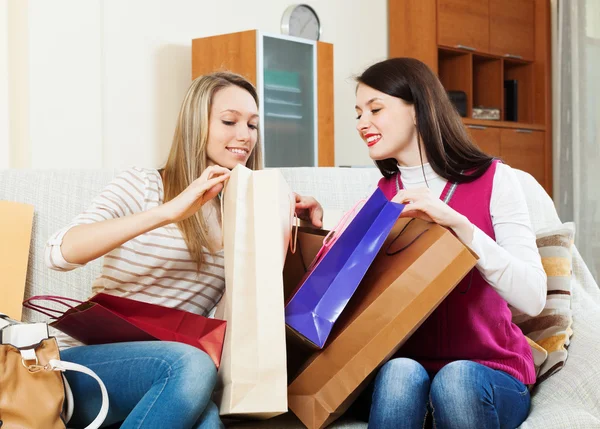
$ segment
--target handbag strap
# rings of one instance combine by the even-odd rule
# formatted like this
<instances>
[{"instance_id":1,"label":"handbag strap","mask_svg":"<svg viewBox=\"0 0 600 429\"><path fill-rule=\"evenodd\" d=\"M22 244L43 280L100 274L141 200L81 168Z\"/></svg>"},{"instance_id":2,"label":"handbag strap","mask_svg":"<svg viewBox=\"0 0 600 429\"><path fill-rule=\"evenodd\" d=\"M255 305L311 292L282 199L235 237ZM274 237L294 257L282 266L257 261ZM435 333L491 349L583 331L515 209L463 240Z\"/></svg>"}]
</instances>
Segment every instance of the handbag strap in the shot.
<instances>
[{"instance_id":1,"label":"handbag strap","mask_svg":"<svg viewBox=\"0 0 600 429\"><path fill-rule=\"evenodd\" d=\"M63 361L56 359L50 359L47 364L41 366L36 352L37 346L43 341L49 339L47 324L42 322L25 324L8 319L13 322L3 328L0 338L4 337L4 331L9 329L15 332L12 333L23 341L14 341L12 336L9 342L2 341L2 344L9 344L18 349L21 356L22 364L32 376L41 371L57 371L64 372L68 370L83 373L95 379L100 386L102 401L101 407L97 417L84 429L99 429L108 414L109 404L108 393L105 385L95 372L84 366L75 363ZM67 423L73 414L74 403L71 389L63 373L63 379L65 382L65 393L67 401L66 418ZM4 314L0 313L3 320L8 318Z\"/></svg>"},{"instance_id":2,"label":"handbag strap","mask_svg":"<svg viewBox=\"0 0 600 429\"><path fill-rule=\"evenodd\" d=\"M61 372L70 371L79 372L87 375L95 379L99 386L101 391L102 402L100 410L96 418L84 429L99 429L107 416L109 408L109 400L106 387L102 381L94 371L82 365L56 359L50 359L46 365L40 365L33 349L29 348L27 349L20 349L23 365L32 375L41 371L57 371ZM72 416L74 407L74 401L71 389L65 377L63 376L65 383L65 392L67 401L66 420L68 422ZM35 364L27 364L31 361L35 361Z\"/></svg>"},{"instance_id":3,"label":"handbag strap","mask_svg":"<svg viewBox=\"0 0 600 429\"><path fill-rule=\"evenodd\" d=\"M99 385L101 390L102 402L100 410L96 417L85 429L99 429L107 416L109 408L109 400L106 387L102 381L94 371L84 366L74 363L60 360L50 359L48 365L48 370L65 372L66 370L82 373L94 378ZM67 398L70 399L67 411L67 422L72 415L73 405L73 396L69 385L68 389ZM67 388L68 383L64 384Z\"/></svg>"}]
</instances>

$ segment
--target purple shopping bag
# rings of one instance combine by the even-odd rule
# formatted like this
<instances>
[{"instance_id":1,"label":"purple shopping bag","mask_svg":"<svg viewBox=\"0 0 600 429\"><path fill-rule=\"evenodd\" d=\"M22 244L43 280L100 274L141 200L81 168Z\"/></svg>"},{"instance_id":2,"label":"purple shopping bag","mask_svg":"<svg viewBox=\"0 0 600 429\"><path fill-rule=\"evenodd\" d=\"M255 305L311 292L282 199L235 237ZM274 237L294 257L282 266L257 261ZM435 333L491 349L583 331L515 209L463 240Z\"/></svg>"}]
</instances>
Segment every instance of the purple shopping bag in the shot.
<instances>
[{"instance_id":1,"label":"purple shopping bag","mask_svg":"<svg viewBox=\"0 0 600 429\"><path fill-rule=\"evenodd\" d=\"M325 252L321 252L321 259L312 264L308 272L285 306L285 324L294 332L319 349L323 348L334 324L354 293L380 249L403 209L404 205L390 202L378 188L339 236L332 246Z\"/></svg>"}]
</instances>

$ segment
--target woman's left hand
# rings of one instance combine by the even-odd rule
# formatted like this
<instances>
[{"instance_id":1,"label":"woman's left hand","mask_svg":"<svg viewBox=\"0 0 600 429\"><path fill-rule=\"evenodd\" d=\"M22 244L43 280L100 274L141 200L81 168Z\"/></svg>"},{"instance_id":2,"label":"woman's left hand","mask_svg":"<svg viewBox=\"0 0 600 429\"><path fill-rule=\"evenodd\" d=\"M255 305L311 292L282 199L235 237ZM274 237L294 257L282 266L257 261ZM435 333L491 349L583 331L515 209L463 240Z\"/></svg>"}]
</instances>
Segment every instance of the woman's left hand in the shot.
<instances>
[{"instance_id":1,"label":"woman's left hand","mask_svg":"<svg viewBox=\"0 0 600 429\"><path fill-rule=\"evenodd\" d=\"M430 222L434 222L445 227L451 228L465 244L471 243L473 238L473 225L467 218L450 207L436 196L432 194L428 188L418 188L416 189L405 189L401 190L393 197L392 202L405 204L405 207L400 216L405 217L419 218Z\"/></svg>"},{"instance_id":2,"label":"woman's left hand","mask_svg":"<svg viewBox=\"0 0 600 429\"><path fill-rule=\"evenodd\" d=\"M309 221L317 228L321 228L323 224L322 222L323 218L323 209L316 199L312 197L304 196L294 193L295 201L295 210L296 214L299 218L304 220Z\"/></svg>"}]
</instances>

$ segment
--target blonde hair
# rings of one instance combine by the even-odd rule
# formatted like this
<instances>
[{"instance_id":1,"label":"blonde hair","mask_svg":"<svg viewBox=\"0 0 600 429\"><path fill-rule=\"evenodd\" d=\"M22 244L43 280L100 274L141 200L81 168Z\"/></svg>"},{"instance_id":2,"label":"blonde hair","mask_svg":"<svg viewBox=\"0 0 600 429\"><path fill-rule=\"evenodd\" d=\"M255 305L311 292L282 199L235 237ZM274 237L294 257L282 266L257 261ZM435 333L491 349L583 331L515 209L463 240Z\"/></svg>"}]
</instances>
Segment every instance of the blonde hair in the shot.
<instances>
[{"instance_id":1,"label":"blonde hair","mask_svg":"<svg viewBox=\"0 0 600 429\"><path fill-rule=\"evenodd\" d=\"M258 107L258 96L255 88L250 82L240 75L229 72L217 72L196 78L192 83L185 96L178 117L171 148L163 173L164 189L164 203L172 200L190 185L207 167L208 162L207 149L209 130L210 113L215 94L219 91L230 86L237 86L248 91L252 95ZM204 261L203 249L207 248L211 252L215 251L208 238L207 224L200 210L192 216L177 223L191 255L196 262L199 271ZM260 139L260 132L259 137L246 165L249 169L256 170L262 169L262 151Z\"/></svg>"}]
</instances>

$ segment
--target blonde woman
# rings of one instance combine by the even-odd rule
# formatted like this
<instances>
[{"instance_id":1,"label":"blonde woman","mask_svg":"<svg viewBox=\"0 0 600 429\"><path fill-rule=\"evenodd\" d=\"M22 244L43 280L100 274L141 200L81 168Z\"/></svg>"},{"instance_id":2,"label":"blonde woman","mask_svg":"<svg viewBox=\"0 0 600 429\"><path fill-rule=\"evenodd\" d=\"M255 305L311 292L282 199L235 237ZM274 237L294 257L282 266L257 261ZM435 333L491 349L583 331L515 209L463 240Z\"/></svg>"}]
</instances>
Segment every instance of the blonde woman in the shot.
<instances>
[{"instance_id":1,"label":"blonde woman","mask_svg":"<svg viewBox=\"0 0 600 429\"><path fill-rule=\"evenodd\" d=\"M253 85L239 75L228 73L216 73L195 79L187 92L180 111L168 160L163 170L132 168L122 173L102 191L89 208L47 242L46 259L50 268L66 272L104 255L102 272L93 284L93 293L102 292L206 315L214 307L224 291L224 272L219 205L216 198L236 164L243 164L252 169L260 169L262 156L258 128L259 118L257 93ZM200 350L184 344L168 342L141 342L83 346L68 338L60 337L63 359L82 364L94 370L107 385L111 407L104 426L122 422L121 428L222 428L217 406L209 400L216 380L216 369L210 358ZM84 377L67 375L75 397L75 410L71 425L83 426L95 418L100 402L100 391ZM301 217L308 218L317 226L321 226L322 208L313 198L297 196L296 210Z\"/></svg>"}]
</instances>

